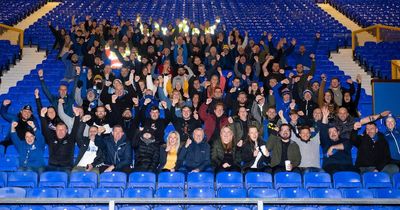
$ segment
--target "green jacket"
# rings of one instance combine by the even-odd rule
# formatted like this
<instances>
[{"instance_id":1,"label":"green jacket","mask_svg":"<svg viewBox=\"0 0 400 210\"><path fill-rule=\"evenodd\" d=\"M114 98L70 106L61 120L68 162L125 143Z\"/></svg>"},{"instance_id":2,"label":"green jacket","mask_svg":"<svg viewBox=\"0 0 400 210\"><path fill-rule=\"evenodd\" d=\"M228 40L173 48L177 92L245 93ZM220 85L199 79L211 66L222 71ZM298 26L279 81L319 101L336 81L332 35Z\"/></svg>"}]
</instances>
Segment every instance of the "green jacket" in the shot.
<instances>
[{"instance_id":1,"label":"green jacket","mask_svg":"<svg viewBox=\"0 0 400 210\"><path fill-rule=\"evenodd\" d=\"M223 163L224 153L224 149L222 143L220 139L218 139L215 141L214 142L211 155L211 162L213 167L215 168L220 167ZM233 159L234 163L233 164L239 167L240 167L241 160L239 151L237 149L236 144L233 144L232 152L233 154Z\"/></svg>"},{"instance_id":2,"label":"green jacket","mask_svg":"<svg viewBox=\"0 0 400 210\"><path fill-rule=\"evenodd\" d=\"M238 117L234 117L234 122L229 126L231 127L234 134L234 142L235 146L240 140L244 140L243 141L248 137L243 138L243 139L241 138L243 134L243 126L241 121ZM254 120L249 117L247 121L248 126L253 126L257 127L259 134L259 136L263 136L263 130L259 122L255 120Z\"/></svg>"},{"instance_id":3,"label":"green jacket","mask_svg":"<svg viewBox=\"0 0 400 210\"><path fill-rule=\"evenodd\" d=\"M271 135L268 140L266 145L268 150L270 153L271 158L270 167L274 167L279 165L281 161L282 151L282 145L280 137L275 136ZM301 159L301 155L299 147L294 141L290 140L290 145L289 143L287 155L289 160L290 160L293 167L297 167L300 165Z\"/></svg>"}]
</instances>

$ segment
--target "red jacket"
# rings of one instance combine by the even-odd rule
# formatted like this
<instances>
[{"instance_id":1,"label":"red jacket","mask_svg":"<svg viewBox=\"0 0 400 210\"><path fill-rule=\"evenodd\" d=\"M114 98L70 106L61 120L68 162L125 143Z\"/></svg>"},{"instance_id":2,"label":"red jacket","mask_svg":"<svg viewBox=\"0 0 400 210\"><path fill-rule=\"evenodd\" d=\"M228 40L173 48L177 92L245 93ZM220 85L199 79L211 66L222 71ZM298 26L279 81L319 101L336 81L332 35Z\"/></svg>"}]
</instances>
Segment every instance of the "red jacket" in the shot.
<instances>
[{"instance_id":1,"label":"red jacket","mask_svg":"<svg viewBox=\"0 0 400 210\"><path fill-rule=\"evenodd\" d=\"M204 103L200 106L199 113L200 118L204 121L204 130L206 135L207 141L208 142L212 136L217 125L216 124L216 115L213 113L207 113L208 105ZM221 118L219 126L219 130L220 129L224 126L229 124L228 119L224 114Z\"/></svg>"}]
</instances>

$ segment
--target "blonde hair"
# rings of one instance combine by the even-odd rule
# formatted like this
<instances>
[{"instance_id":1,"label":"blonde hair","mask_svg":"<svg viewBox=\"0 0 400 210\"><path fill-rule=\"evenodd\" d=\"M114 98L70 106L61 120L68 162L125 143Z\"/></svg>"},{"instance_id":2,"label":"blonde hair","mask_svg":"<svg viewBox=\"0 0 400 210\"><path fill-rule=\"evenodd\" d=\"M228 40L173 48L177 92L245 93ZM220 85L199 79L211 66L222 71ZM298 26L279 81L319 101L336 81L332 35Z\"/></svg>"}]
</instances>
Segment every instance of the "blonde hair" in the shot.
<instances>
[{"instance_id":1,"label":"blonde hair","mask_svg":"<svg viewBox=\"0 0 400 210\"><path fill-rule=\"evenodd\" d=\"M169 140L172 134L175 134L177 138L176 148L174 149L178 150L180 146L180 134L176 131L172 131L168 134L167 139L167 143L166 141L167 147L170 145L170 141Z\"/></svg>"}]
</instances>

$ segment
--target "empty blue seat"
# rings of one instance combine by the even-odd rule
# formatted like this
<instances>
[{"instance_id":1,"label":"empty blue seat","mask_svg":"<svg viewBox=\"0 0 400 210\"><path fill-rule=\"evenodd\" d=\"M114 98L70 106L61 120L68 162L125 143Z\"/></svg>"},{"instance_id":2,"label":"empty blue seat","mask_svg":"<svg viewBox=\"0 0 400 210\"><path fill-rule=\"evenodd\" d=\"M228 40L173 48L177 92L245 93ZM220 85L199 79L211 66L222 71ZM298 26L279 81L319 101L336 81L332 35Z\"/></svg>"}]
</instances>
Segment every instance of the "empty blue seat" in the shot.
<instances>
[{"instance_id":1,"label":"empty blue seat","mask_svg":"<svg viewBox=\"0 0 400 210\"><path fill-rule=\"evenodd\" d=\"M342 189L342 194L343 198L372 198L374 197L372 191L367 189Z\"/></svg>"},{"instance_id":2,"label":"empty blue seat","mask_svg":"<svg viewBox=\"0 0 400 210\"><path fill-rule=\"evenodd\" d=\"M266 188L252 188L248 190L248 197L251 198L278 198L278 191L274 189Z\"/></svg>"},{"instance_id":3,"label":"empty blue seat","mask_svg":"<svg viewBox=\"0 0 400 210\"><path fill-rule=\"evenodd\" d=\"M214 188L214 174L209 172L196 172L192 173L188 173L187 178L187 184L188 188L199 187L203 188L206 187L210 188Z\"/></svg>"},{"instance_id":4,"label":"empty blue seat","mask_svg":"<svg viewBox=\"0 0 400 210\"><path fill-rule=\"evenodd\" d=\"M61 189L59 193L59 197L64 198L89 198L91 193L90 189L86 188L63 188L65 189Z\"/></svg>"},{"instance_id":5,"label":"empty blue seat","mask_svg":"<svg viewBox=\"0 0 400 210\"><path fill-rule=\"evenodd\" d=\"M158 188L182 188L183 190L185 183L185 176L183 173L179 172L161 172L158 176Z\"/></svg>"},{"instance_id":6,"label":"empty blue seat","mask_svg":"<svg viewBox=\"0 0 400 210\"><path fill-rule=\"evenodd\" d=\"M11 146L8 146L6 151L5 156L10 157L19 157L19 154L14 145L9 145Z\"/></svg>"},{"instance_id":7,"label":"empty blue seat","mask_svg":"<svg viewBox=\"0 0 400 210\"><path fill-rule=\"evenodd\" d=\"M183 198L184 196L184 192L182 188L159 188L156 192L156 197L163 198Z\"/></svg>"},{"instance_id":8,"label":"empty blue seat","mask_svg":"<svg viewBox=\"0 0 400 210\"><path fill-rule=\"evenodd\" d=\"M352 172L336 172L333 176L334 187L337 188L359 188L363 187L361 185L360 175L358 173Z\"/></svg>"},{"instance_id":9,"label":"empty blue seat","mask_svg":"<svg viewBox=\"0 0 400 210\"><path fill-rule=\"evenodd\" d=\"M69 187L74 188L95 188L97 187L98 177L96 173L94 172L72 172L70 176Z\"/></svg>"},{"instance_id":10,"label":"empty blue seat","mask_svg":"<svg viewBox=\"0 0 400 210\"><path fill-rule=\"evenodd\" d=\"M26 190L22 188L16 187L3 187L5 188L0 188L0 198L24 198L26 194Z\"/></svg>"},{"instance_id":11,"label":"empty blue seat","mask_svg":"<svg viewBox=\"0 0 400 210\"><path fill-rule=\"evenodd\" d=\"M41 174L40 177L39 187L49 187L60 188L64 188L67 186L68 180L68 174L65 172L45 172Z\"/></svg>"},{"instance_id":12,"label":"empty blue seat","mask_svg":"<svg viewBox=\"0 0 400 210\"><path fill-rule=\"evenodd\" d=\"M218 190L217 197L220 198L246 198L247 196L246 190L243 188L221 188Z\"/></svg>"},{"instance_id":13,"label":"empty blue seat","mask_svg":"<svg viewBox=\"0 0 400 210\"><path fill-rule=\"evenodd\" d=\"M8 174L8 178L7 185L9 187L20 187L33 188L37 186L38 178L38 176L36 172L30 172L26 171L28 172L12 172Z\"/></svg>"},{"instance_id":14,"label":"empty blue seat","mask_svg":"<svg viewBox=\"0 0 400 210\"><path fill-rule=\"evenodd\" d=\"M0 188L3 187L7 186L7 173L5 172L0 172Z\"/></svg>"},{"instance_id":15,"label":"empty blue seat","mask_svg":"<svg viewBox=\"0 0 400 210\"><path fill-rule=\"evenodd\" d=\"M291 172L279 172L274 175L274 184L276 189L283 188L301 188L302 186L302 182L301 175L297 173Z\"/></svg>"},{"instance_id":16,"label":"empty blue seat","mask_svg":"<svg viewBox=\"0 0 400 210\"><path fill-rule=\"evenodd\" d=\"M120 198L122 194L120 189L114 188L98 188L93 190L92 195L93 198Z\"/></svg>"},{"instance_id":17,"label":"empty blue seat","mask_svg":"<svg viewBox=\"0 0 400 210\"><path fill-rule=\"evenodd\" d=\"M228 187L232 188L233 187L242 188L243 186L243 181L242 174L239 172L219 172L216 177L216 185L218 189L224 187Z\"/></svg>"},{"instance_id":18,"label":"empty blue seat","mask_svg":"<svg viewBox=\"0 0 400 210\"><path fill-rule=\"evenodd\" d=\"M251 210L247 207L241 206L232 206L228 205L230 206L224 206L220 209L223 210Z\"/></svg>"},{"instance_id":19,"label":"empty blue seat","mask_svg":"<svg viewBox=\"0 0 400 210\"><path fill-rule=\"evenodd\" d=\"M362 179L363 177L363 182L364 188L392 188L392 184L390 178L390 177L387 173L381 172L367 172L363 174Z\"/></svg>"},{"instance_id":20,"label":"empty blue seat","mask_svg":"<svg viewBox=\"0 0 400 210\"><path fill-rule=\"evenodd\" d=\"M149 188L127 188L129 189L125 189L124 193L124 197L129 198L152 198L153 196L153 190Z\"/></svg>"},{"instance_id":21,"label":"empty blue seat","mask_svg":"<svg viewBox=\"0 0 400 210\"><path fill-rule=\"evenodd\" d=\"M400 198L400 190L396 189L374 189L373 192L375 198Z\"/></svg>"},{"instance_id":22,"label":"empty blue seat","mask_svg":"<svg viewBox=\"0 0 400 210\"><path fill-rule=\"evenodd\" d=\"M150 172L134 172L130 174L129 177L128 187L133 188L148 188L155 189L156 181L156 176L154 173Z\"/></svg>"},{"instance_id":23,"label":"empty blue seat","mask_svg":"<svg viewBox=\"0 0 400 210\"><path fill-rule=\"evenodd\" d=\"M99 183L99 187L108 188L113 187L120 188L124 188L126 187L127 177L126 173L122 172L105 172L101 174L100 173L99 179L100 179Z\"/></svg>"},{"instance_id":24,"label":"empty blue seat","mask_svg":"<svg viewBox=\"0 0 400 210\"><path fill-rule=\"evenodd\" d=\"M132 206L120 207L119 210L149 210L151 209L147 206L143 205L141 206Z\"/></svg>"},{"instance_id":25,"label":"empty blue seat","mask_svg":"<svg viewBox=\"0 0 400 210\"><path fill-rule=\"evenodd\" d=\"M181 207L177 205L168 205L164 206L158 206L153 209L154 210L183 210L182 207Z\"/></svg>"},{"instance_id":26,"label":"empty blue seat","mask_svg":"<svg viewBox=\"0 0 400 210\"><path fill-rule=\"evenodd\" d=\"M27 193L26 197L33 198L56 198L58 197L58 193L57 189L51 188L35 188L33 189L29 189L27 192Z\"/></svg>"},{"instance_id":27,"label":"empty blue seat","mask_svg":"<svg viewBox=\"0 0 400 210\"><path fill-rule=\"evenodd\" d=\"M283 207L273 206L265 206L264 204L263 210L284 210L284 208Z\"/></svg>"},{"instance_id":28,"label":"empty blue seat","mask_svg":"<svg viewBox=\"0 0 400 210\"><path fill-rule=\"evenodd\" d=\"M18 207L13 210L46 210L46 209L45 207L37 206L26 206L22 207Z\"/></svg>"},{"instance_id":29,"label":"empty blue seat","mask_svg":"<svg viewBox=\"0 0 400 210\"><path fill-rule=\"evenodd\" d=\"M303 188L284 188L280 190L280 197L283 198L309 198L310 196L309 191Z\"/></svg>"},{"instance_id":30,"label":"empty blue seat","mask_svg":"<svg viewBox=\"0 0 400 210\"><path fill-rule=\"evenodd\" d=\"M186 209L188 210L217 210L215 207L211 206L199 206L195 205L197 206L191 206Z\"/></svg>"},{"instance_id":31,"label":"empty blue seat","mask_svg":"<svg viewBox=\"0 0 400 210\"><path fill-rule=\"evenodd\" d=\"M352 210L352 209L348 207L338 206L329 206L325 207L322 207L319 209L324 210Z\"/></svg>"},{"instance_id":32,"label":"empty blue seat","mask_svg":"<svg viewBox=\"0 0 400 210\"><path fill-rule=\"evenodd\" d=\"M288 210L318 210L318 208L314 207L292 207L288 208Z\"/></svg>"},{"instance_id":33,"label":"empty blue seat","mask_svg":"<svg viewBox=\"0 0 400 210\"><path fill-rule=\"evenodd\" d=\"M342 198L342 195L340 190L339 189L323 188L315 188L310 190L311 196L313 198L332 198L337 199Z\"/></svg>"},{"instance_id":34,"label":"empty blue seat","mask_svg":"<svg viewBox=\"0 0 400 210\"><path fill-rule=\"evenodd\" d=\"M304 179L304 188L328 188L332 187L330 175L328 173L316 172L307 172L309 173L305 173L303 177Z\"/></svg>"},{"instance_id":35,"label":"empty blue seat","mask_svg":"<svg viewBox=\"0 0 400 210\"><path fill-rule=\"evenodd\" d=\"M57 207L52 207L52 210L82 210L78 207L70 206L55 206Z\"/></svg>"},{"instance_id":36,"label":"empty blue seat","mask_svg":"<svg viewBox=\"0 0 400 210\"><path fill-rule=\"evenodd\" d=\"M396 173L395 173L392 178L393 180L393 187L399 189L400 189L400 172Z\"/></svg>"},{"instance_id":37,"label":"empty blue seat","mask_svg":"<svg viewBox=\"0 0 400 210\"><path fill-rule=\"evenodd\" d=\"M263 172L248 172L245 176L245 186L247 189L252 188L258 187L265 188L272 188L272 178L271 174Z\"/></svg>"},{"instance_id":38,"label":"empty blue seat","mask_svg":"<svg viewBox=\"0 0 400 210\"><path fill-rule=\"evenodd\" d=\"M204 188L189 188L187 191L187 197L190 198L214 198L215 196L215 190L212 188L206 187Z\"/></svg>"},{"instance_id":39,"label":"empty blue seat","mask_svg":"<svg viewBox=\"0 0 400 210\"><path fill-rule=\"evenodd\" d=\"M109 210L109 207L107 206L96 206L94 207L88 207L84 209L86 210Z\"/></svg>"}]
</instances>

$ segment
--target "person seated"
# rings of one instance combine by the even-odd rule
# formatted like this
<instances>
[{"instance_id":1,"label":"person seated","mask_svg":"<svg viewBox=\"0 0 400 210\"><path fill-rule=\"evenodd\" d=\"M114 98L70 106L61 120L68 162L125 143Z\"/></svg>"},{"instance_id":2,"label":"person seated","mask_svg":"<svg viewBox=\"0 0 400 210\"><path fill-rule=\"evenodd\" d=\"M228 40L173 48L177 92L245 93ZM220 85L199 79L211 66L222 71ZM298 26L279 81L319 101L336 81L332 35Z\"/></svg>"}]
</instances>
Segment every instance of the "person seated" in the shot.
<instances>
[{"instance_id":1,"label":"person seated","mask_svg":"<svg viewBox=\"0 0 400 210\"><path fill-rule=\"evenodd\" d=\"M161 172L162 171L168 171L173 172L177 171L182 163L182 160L178 158L181 151L181 139L179 134L177 131L174 131L170 132L167 138L167 143L161 146L160 149L160 158L159 162L158 169L157 171Z\"/></svg>"},{"instance_id":2,"label":"person seated","mask_svg":"<svg viewBox=\"0 0 400 210\"><path fill-rule=\"evenodd\" d=\"M79 148L79 152L76 160L75 165L72 171L92 171L98 174L99 172L99 167L103 164L104 160L104 153L95 142L96 136L98 132L98 128L95 126L90 126L88 133L88 137L84 137L84 131L87 124L86 123L91 117L89 114L81 118L80 120L78 115L75 120L79 121L79 126L77 132L77 136L76 140Z\"/></svg>"},{"instance_id":3,"label":"person seated","mask_svg":"<svg viewBox=\"0 0 400 210\"><path fill-rule=\"evenodd\" d=\"M385 122L387 129L387 130L384 135L385 135L385 138L388 143L391 156L391 161L389 165L385 166L386 170L389 174L393 174L399 172L400 164L400 129L397 125L396 127L396 122L395 118L390 115L386 118Z\"/></svg>"},{"instance_id":4,"label":"person seated","mask_svg":"<svg viewBox=\"0 0 400 210\"><path fill-rule=\"evenodd\" d=\"M238 112L236 117L235 115L233 121L231 124L233 129L232 129L234 133L234 144L237 144L240 140L244 140L247 137L248 127L253 125L253 126L257 127L258 131L260 131L260 136L262 136L262 128L260 124L250 116L246 108L246 107L243 106L238 108Z\"/></svg>"},{"instance_id":5,"label":"person seated","mask_svg":"<svg viewBox=\"0 0 400 210\"><path fill-rule=\"evenodd\" d=\"M133 147L135 151L135 160L134 171L141 171L156 172L157 167L159 162L159 144L156 139L154 130L150 128L144 128L137 136L133 143Z\"/></svg>"},{"instance_id":6,"label":"person seated","mask_svg":"<svg viewBox=\"0 0 400 210\"><path fill-rule=\"evenodd\" d=\"M239 141L237 146L239 147L242 163L243 161L242 167L242 171L246 172L251 171L269 171L270 154L266 147L266 146L263 140L259 135L259 132L256 126L248 126L248 134L247 138L243 141Z\"/></svg>"},{"instance_id":7,"label":"person seated","mask_svg":"<svg viewBox=\"0 0 400 210\"><path fill-rule=\"evenodd\" d=\"M182 167L178 170L189 172L200 172L208 170L210 166L210 146L207 142L203 128L198 128L193 131L192 139L187 139L185 146L181 150L178 159L181 159L183 162Z\"/></svg>"},{"instance_id":8,"label":"person seated","mask_svg":"<svg viewBox=\"0 0 400 210\"><path fill-rule=\"evenodd\" d=\"M119 125L115 125L112 130L112 135L105 136L101 135L107 130L103 127L98 127L98 133L95 140L95 144L98 145L101 150L105 152L105 157L104 164L99 168L100 173L104 172L119 171L127 173L131 172L132 155L132 151L130 143L126 141L126 136L124 132L123 133L123 128Z\"/></svg>"},{"instance_id":9,"label":"person seated","mask_svg":"<svg viewBox=\"0 0 400 210\"><path fill-rule=\"evenodd\" d=\"M332 174L336 172L343 171L357 171L352 162L351 152L352 146L350 140L340 137L340 133L339 129L333 124L328 125L329 118L330 112L327 106L323 106L322 109L322 124L320 124L320 136L321 146L324 154L323 161L323 169L328 173Z\"/></svg>"},{"instance_id":10,"label":"person seated","mask_svg":"<svg viewBox=\"0 0 400 210\"><path fill-rule=\"evenodd\" d=\"M266 145L268 150L271 154L271 161L270 165L274 173L287 171L300 172L298 167L302 158L298 144L291 139L291 127L287 124L282 124L279 128L279 134L278 132L279 137L275 136L270 136L268 140Z\"/></svg>"},{"instance_id":11,"label":"person seated","mask_svg":"<svg viewBox=\"0 0 400 210\"><path fill-rule=\"evenodd\" d=\"M366 124L366 128L363 135L358 135L358 131L362 126L361 122L356 122L353 129L351 133L351 142L357 149L357 157L355 165L360 171L361 173L368 172L379 172L381 171L386 172L384 168L388 165L391 159L390 154L389 146L382 133L378 132L378 129L375 123L371 122Z\"/></svg>"},{"instance_id":12,"label":"person seated","mask_svg":"<svg viewBox=\"0 0 400 210\"><path fill-rule=\"evenodd\" d=\"M213 100L214 99L208 98L206 102L202 104L200 108L199 113L200 118L204 121L204 130L206 134L206 138L210 145L212 145L215 140L217 139L221 128L224 126L229 124L228 119L228 118L225 114L224 108L224 104L222 103L217 103L214 108L213 113L208 113L207 111L208 107Z\"/></svg>"},{"instance_id":13,"label":"person seated","mask_svg":"<svg viewBox=\"0 0 400 210\"><path fill-rule=\"evenodd\" d=\"M228 126L223 126L220 132L220 138L214 142L211 155L211 162L215 172L226 171L240 171L240 154L234 141L232 128Z\"/></svg>"},{"instance_id":14,"label":"person seated","mask_svg":"<svg viewBox=\"0 0 400 210\"><path fill-rule=\"evenodd\" d=\"M26 132L24 140L21 140L18 136L16 132L16 127L18 126L18 122L12 122L11 131L11 139L14 145L18 152L19 156L19 171L34 171L40 174L44 171L44 167L45 165L43 155L44 155L45 143L44 138L40 132L37 128L33 121L29 121L26 123L30 126L31 130Z\"/></svg>"},{"instance_id":15,"label":"person seated","mask_svg":"<svg viewBox=\"0 0 400 210\"><path fill-rule=\"evenodd\" d=\"M298 137L292 133L292 140L298 144L300 151L301 157L301 161L299 166L300 170L304 173L311 172L319 172L324 171L321 169L320 160L320 140L319 135L317 132L313 137L312 135L310 127L306 126L302 126L298 128L299 132L299 137Z\"/></svg>"}]
</instances>

